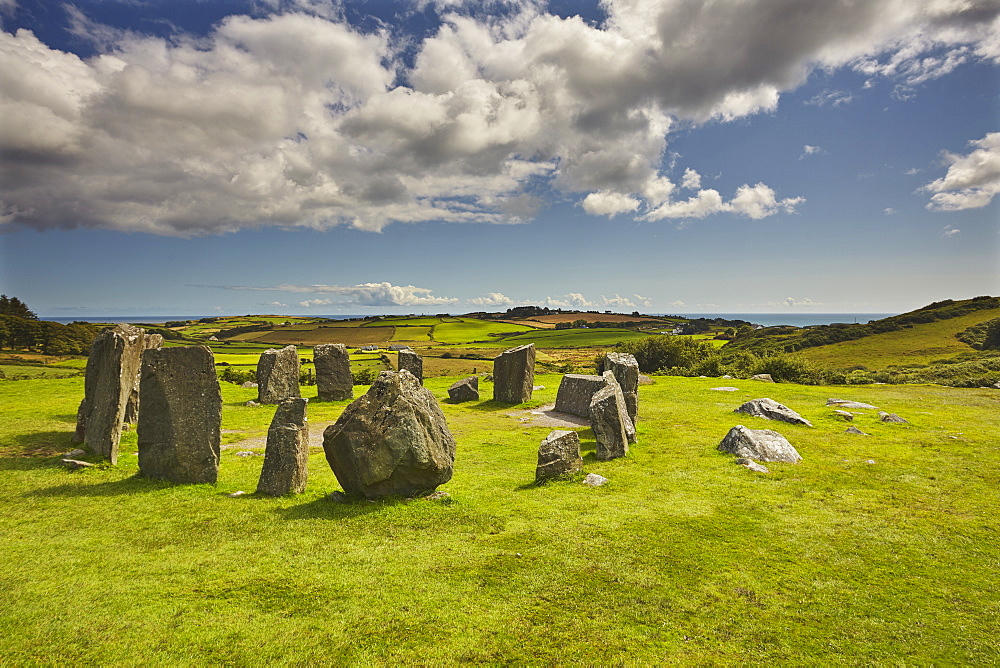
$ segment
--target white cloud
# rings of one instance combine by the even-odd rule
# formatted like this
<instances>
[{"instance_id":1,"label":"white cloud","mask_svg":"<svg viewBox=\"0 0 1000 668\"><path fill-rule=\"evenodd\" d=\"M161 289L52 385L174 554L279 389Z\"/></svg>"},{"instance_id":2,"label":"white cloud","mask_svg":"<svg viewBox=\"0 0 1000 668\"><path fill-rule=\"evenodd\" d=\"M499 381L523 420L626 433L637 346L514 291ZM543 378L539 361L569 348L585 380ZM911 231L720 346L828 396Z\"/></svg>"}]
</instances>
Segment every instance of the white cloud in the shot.
<instances>
[{"instance_id":1,"label":"white cloud","mask_svg":"<svg viewBox=\"0 0 1000 668\"><path fill-rule=\"evenodd\" d=\"M278 301L272 301L267 303L263 305L272 306L282 308L288 308L289 304ZM301 306L306 304L300 303Z\"/></svg>"},{"instance_id":2,"label":"white cloud","mask_svg":"<svg viewBox=\"0 0 1000 668\"><path fill-rule=\"evenodd\" d=\"M793 207L797 198L769 201L770 186L744 186L731 203L688 179L694 198L670 201L673 185L661 171L672 125L731 119L775 109L782 93L801 85L813 70L847 67L912 88L974 60L1000 61L996 7L947 0L876 0L860 3L767 0L703 3L650 0L605 0L603 25L549 14L540 3L508 4L495 16L476 18L482 7L442 0L433 5L444 14L441 29L419 43L385 29L365 33L345 23L339 3L328 0L257 0L258 17L227 16L206 36L173 35L169 40L111 29L75 14L78 34L93 36L99 55L85 59L49 48L29 31L0 32L0 153L13 166L0 174L0 222L44 228L80 226L186 236L268 225L381 229L392 222L520 222L536 214L545 185L581 200L588 213L659 219L736 212L756 218ZM933 206L948 210L967 207L971 194L941 190ZM416 51L413 67L404 66L403 48Z\"/></svg>"},{"instance_id":3,"label":"white cloud","mask_svg":"<svg viewBox=\"0 0 1000 668\"><path fill-rule=\"evenodd\" d=\"M640 306L648 307L652 306L652 299L636 294L632 294L635 300Z\"/></svg>"},{"instance_id":4,"label":"white cloud","mask_svg":"<svg viewBox=\"0 0 1000 668\"><path fill-rule=\"evenodd\" d=\"M303 307L347 303L363 306L392 306L437 305L455 304L460 300L455 298L435 297L431 294L432 290L413 286L395 286L387 282L381 283L367 283L351 286L312 285L306 286L287 284L272 286L206 286L210 287L221 287L232 290L269 291L292 293L331 294L345 298L340 302L336 302L327 298L320 298L298 302Z\"/></svg>"},{"instance_id":5,"label":"white cloud","mask_svg":"<svg viewBox=\"0 0 1000 668\"><path fill-rule=\"evenodd\" d=\"M955 236L961 233L961 230L954 227L950 225L946 225L942 230L941 236L945 238L950 238Z\"/></svg>"},{"instance_id":6,"label":"white cloud","mask_svg":"<svg viewBox=\"0 0 1000 668\"><path fill-rule=\"evenodd\" d=\"M686 168L681 181L681 187L685 189L696 190L701 189L701 175L696 171L690 168Z\"/></svg>"},{"instance_id":7,"label":"white cloud","mask_svg":"<svg viewBox=\"0 0 1000 668\"><path fill-rule=\"evenodd\" d=\"M481 306L497 306L513 304L515 302L501 293L496 292L492 292L483 297L473 298L468 300L468 303Z\"/></svg>"},{"instance_id":8,"label":"white cloud","mask_svg":"<svg viewBox=\"0 0 1000 668\"><path fill-rule=\"evenodd\" d=\"M968 142L975 149L967 155L946 154L946 160L950 165L945 176L925 185L922 189L934 193L926 208L935 211L956 211L987 206L1000 191L1000 132L986 134L982 139Z\"/></svg>"},{"instance_id":9,"label":"white cloud","mask_svg":"<svg viewBox=\"0 0 1000 668\"><path fill-rule=\"evenodd\" d=\"M826 152L818 146L809 145L804 145L803 150L798 160L801 160L808 156L818 154L822 154Z\"/></svg>"},{"instance_id":10,"label":"white cloud","mask_svg":"<svg viewBox=\"0 0 1000 668\"><path fill-rule=\"evenodd\" d=\"M883 210L884 215L894 215L898 213L895 209L891 207L888 207Z\"/></svg>"},{"instance_id":11,"label":"white cloud","mask_svg":"<svg viewBox=\"0 0 1000 668\"><path fill-rule=\"evenodd\" d=\"M833 90L825 90L806 101L805 104L820 107L829 105L835 107L850 103L853 99L853 95L845 91ZM865 88L871 87L866 83Z\"/></svg>"},{"instance_id":12,"label":"white cloud","mask_svg":"<svg viewBox=\"0 0 1000 668\"><path fill-rule=\"evenodd\" d=\"M684 302L680 300L676 300L669 303L669 306L676 307L674 308L679 308L687 306L688 305Z\"/></svg>"},{"instance_id":13,"label":"white cloud","mask_svg":"<svg viewBox=\"0 0 1000 668\"><path fill-rule=\"evenodd\" d=\"M792 297L787 297L782 304L785 306L790 307L811 306L816 305L811 298L805 298L798 300Z\"/></svg>"},{"instance_id":14,"label":"white cloud","mask_svg":"<svg viewBox=\"0 0 1000 668\"><path fill-rule=\"evenodd\" d=\"M637 306L634 302L627 298L615 293L612 297L608 298L602 295L600 303L605 307L623 309L632 309Z\"/></svg>"},{"instance_id":15,"label":"white cloud","mask_svg":"<svg viewBox=\"0 0 1000 668\"><path fill-rule=\"evenodd\" d=\"M307 308L330 305L334 303L331 299L322 298L324 299L320 299L306 300L298 302L299 306Z\"/></svg>"}]
</instances>

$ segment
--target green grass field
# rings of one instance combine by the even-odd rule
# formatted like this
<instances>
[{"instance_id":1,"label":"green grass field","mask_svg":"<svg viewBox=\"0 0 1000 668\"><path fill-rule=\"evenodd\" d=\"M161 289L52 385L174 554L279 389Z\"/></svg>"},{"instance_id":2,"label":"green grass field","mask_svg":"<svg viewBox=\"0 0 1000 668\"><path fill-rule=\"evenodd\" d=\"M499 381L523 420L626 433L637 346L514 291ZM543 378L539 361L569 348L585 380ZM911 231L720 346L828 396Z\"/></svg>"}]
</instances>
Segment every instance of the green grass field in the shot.
<instances>
[{"instance_id":1,"label":"green grass field","mask_svg":"<svg viewBox=\"0 0 1000 668\"><path fill-rule=\"evenodd\" d=\"M487 346L507 348L533 343L540 348L587 347L611 346L618 342L644 338L647 334L621 329L600 329L534 330L523 334L506 337L481 344Z\"/></svg>"},{"instance_id":2,"label":"green grass field","mask_svg":"<svg viewBox=\"0 0 1000 668\"><path fill-rule=\"evenodd\" d=\"M607 486L589 489L577 480L533 485L537 446L550 429L523 423L516 407L485 402L442 406L459 446L450 502L404 501L333 503L325 495L339 487L319 450L312 455L307 493L278 499L224 496L236 490L254 491L262 458L234 456L264 434L274 409L243 406L256 392L223 383L226 448L217 485L175 485L136 478L135 433L126 433L120 465L68 473L43 455L68 450L83 382L79 378L0 382L0 504L0 561L0 654L6 664L281 664L680 664L719 665L996 664L1000 659L994 631L1000 624L1000 522L994 509L1000 469L1000 445L995 437L1000 391L917 386L814 387L735 380L660 377L640 390L639 440L626 459L598 463L590 430L582 430L586 470L608 477ZM771 475L752 474L714 448L727 430L737 423L780 430L804 456L798 465L770 464ZM868 402L906 417L910 424L882 424L866 410L855 421L870 437L849 436L824 402L831 396ZM741 401L767 395L803 413L816 427L783 426L731 412ZM335 419L347 402L309 405L314 430ZM544 374L531 406L553 401L560 376ZM440 398L454 377L425 383ZM723 384L740 388L732 394L709 389Z\"/></svg>"},{"instance_id":3,"label":"green grass field","mask_svg":"<svg viewBox=\"0 0 1000 668\"><path fill-rule=\"evenodd\" d=\"M459 322L448 322L436 325L432 335L435 341L447 344L468 344L484 342L488 343L498 341L490 334L516 332L534 332L538 330L529 326L490 321L471 319L464 319Z\"/></svg>"}]
</instances>

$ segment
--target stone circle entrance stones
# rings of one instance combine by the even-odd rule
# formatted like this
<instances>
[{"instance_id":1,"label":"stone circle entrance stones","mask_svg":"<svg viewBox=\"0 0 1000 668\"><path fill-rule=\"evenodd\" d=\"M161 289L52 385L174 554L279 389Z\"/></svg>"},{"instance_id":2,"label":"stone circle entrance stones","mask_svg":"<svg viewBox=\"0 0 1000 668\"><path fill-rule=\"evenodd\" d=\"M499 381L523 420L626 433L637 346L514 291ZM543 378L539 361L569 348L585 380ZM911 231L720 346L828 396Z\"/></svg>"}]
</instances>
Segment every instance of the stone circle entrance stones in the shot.
<instances>
[{"instance_id":1,"label":"stone circle entrance stones","mask_svg":"<svg viewBox=\"0 0 1000 668\"><path fill-rule=\"evenodd\" d=\"M290 398L284 400L279 404L268 430L264 461L256 492L272 496L280 496L291 493L301 493L306 489L309 440L307 416L308 399L303 398Z\"/></svg>"},{"instance_id":2,"label":"stone circle entrance stones","mask_svg":"<svg viewBox=\"0 0 1000 668\"><path fill-rule=\"evenodd\" d=\"M316 376L318 401L337 401L353 399L353 377L351 372L349 356L345 344L320 344L313 348Z\"/></svg>"},{"instance_id":3,"label":"stone circle entrance stones","mask_svg":"<svg viewBox=\"0 0 1000 668\"><path fill-rule=\"evenodd\" d=\"M259 358L256 374L258 386L258 402L262 404L276 404L287 398L300 396L299 382L300 362L295 345L290 345L280 349L269 349L264 351Z\"/></svg>"},{"instance_id":4,"label":"stone circle entrance stones","mask_svg":"<svg viewBox=\"0 0 1000 668\"><path fill-rule=\"evenodd\" d=\"M494 385L493 400L506 403L522 403L531 399L534 380L535 350L534 344L528 344L507 350L499 356L494 359L493 379Z\"/></svg>"},{"instance_id":5,"label":"stone circle entrance stones","mask_svg":"<svg viewBox=\"0 0 1000 668\"><path fill-rule=\"evenodd\" d=\"M140 377L140 393L142 404L138 424L138 457L140 470L145 476L180 483L214 483L217 479L220 449L222 396L211 350L203 346L152 349L145 352Z\"/></svg>"}]
</instances>

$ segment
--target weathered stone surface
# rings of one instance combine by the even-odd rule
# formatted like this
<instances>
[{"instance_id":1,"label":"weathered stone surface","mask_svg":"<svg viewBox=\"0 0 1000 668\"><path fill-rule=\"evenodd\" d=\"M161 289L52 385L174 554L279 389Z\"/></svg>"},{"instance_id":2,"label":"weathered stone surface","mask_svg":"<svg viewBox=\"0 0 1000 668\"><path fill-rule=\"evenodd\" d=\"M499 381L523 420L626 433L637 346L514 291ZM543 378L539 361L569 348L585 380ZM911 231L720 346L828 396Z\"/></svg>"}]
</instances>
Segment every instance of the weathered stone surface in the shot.
<instances>
[{"instance_id":1,"label":"weathered stone surface","mask_svg":"<svg viewBox=\"0 0 1000 668\"><path fill-rule=\"evenodd\" d=\"M770 374L757 374L752 376L751 376L750 380L753 380L765 382L775 382Z\"/></svg>"},{"instance_id":2,"label":"weathered stone surface","mask_svg":"<svg viewBox=\"0 0 1000 668\"><path fill-rule=\"evenodd\" d=\"M138 425L138 458L140 471L146 476L181 483L213 483L217 480L220 451L222 396L211 350L203 346L152 349L144 353L140 382L141 407Z\"/></svg>"},{"instance_id":3,"label":"weathered stone surface","mask_svg":"<svg viewBox=\"0 0 1000 668\"><path fill-rule=\"evenodd\" d=\"M845 433L857 435L870 436L866 433L854 426L853 425L845 430Z\"/></svg>"},{"instance_id":4,"label":"weathered stone surface","mask_svg":"<svg viewBox=\"0 0 1000 668\"><path fill-rule=\"evenodd\" d=\"M499 356L494 359L494 385L493 400L508 403L522 403L531 399L534 379L535 348L532 343L507 350Z\"/></svg>"},{"instance_id":5,"label":"weathered stone surface","mask_svg":"<svg viewBox=\"0 0 1000 668\"><path fill-rule=\"evenodd\" d=\"M883 411L879 411L878 415L881 422L888 423L907 423L908 421L902 418L896 414Z\"/></svg>"},{"instance_id":6,"label":"weathered stone surface","mask_svg":"<svg viewBox=\"0 0 1000 668\"><path fill-rule=\"evenodd\" d=\"M603 373L609 370L613 373L624 395L629 416L634 425L638 416L638 390L640 373L637 360L634 356L628 353L611 352L604 357L599 371Z\"/></svg>"},{"instance_id":7,"label":"weathered stone surface","mask_svg":"<svg viewBox=\"0 0 1000 668\"><path fill-rule=\"evenodd\" d=\"M650 376L639 374L638 385L650 385L655 384L653 380Z\"/></svg>"},{"instance_id":8,"label":"weathered stone surface","mask_svg":"<svg viewBox=\"0 0 1000 668\"><path fill-rule=\"evenodd\" d=\"M594 487L601 486L608 482L607 478L597 474L589 473L584 477L583 484Z\"/></svg>"},{"instance_id":9,"label":"weathered stone surface","mask_svg":"<svg viewBox=\"0 0 1000 668\"><path fill-rule=\"evenodd\" d=\"M241 387L245 389L253 389L258 387L258 383L251 381L245 381L245 382L241 384Z\"/></svg>"},{"instance_id":10,"label":"weathered stone surface","mask_svg":"<svg viewBox=\"0 0 1000 668\"><path fill-rule=\"evenodd\" d=\"M269 349L264 351L259 358L256 373L256 378L258 385L258 402L264 404L276 404L287 398L300 397L299 383L300 361L294 344L281 349Z\"/></svg>"},{"instance_id":11,"label":"weathered stone surface","mask_svg":"<svg viewBox=\"0 0 1000 668\"><path fill-rule=\"evenodd\" d=\"M419 382L423 385L423 367L422 358L415 352L411 350L399 350L398 355L397 366L398 370L406 370L416 377Z\"/></svg>"},{"instance_id":12,"label":"weathered stone surface","mask_svg":"<svg viewBox=\"0 0 1000 668\"><path fill-rule=\"evenodd\" d=\"M833 411L834 415L846 421L853 421L854 415L847 411L837 409Z\"/></svg>"},{"instance_id":13,"label":"weathered stone surface","mask_svg":"<svg viewBox=\"0 0 1000 668\"><path fill-rule=\"evenodd\" d=\"M743 404L734 411L736 412L756 416L771 420L776 420L794 424L806 425L812 427L811 423L796 412L788 407L769 398L753 399Z\"/></svg>"},{"instance_id":14,"label":"weathered stone surface","mask_svg":"<svg viewBox=\"0 0 1000 668\"><path fill-rule=\"evenodd\" d=\"M353 399L353 377L351 372L349 354L344 344L321 344L314 347L314 363L316 371L317 401L337 401Z\"/></svg>"},{"instance_id":15,"label":"weathered stone surface","mask_svg":"<svg viewBox=\"0 0 1000 668\"><path fill-rule=\"evenodd\" d=\"M76 432L74 440L85 443L94 453L109 459L113 464L117 462L119 444L127 406L140 366L145 345L145 330L127 324L121 324L103 330L92 343L86 369L85 395L78 411Z\"/></svg>"},{"instance_id":16,"label":"weathered stone surface","mask_svg":"<svg viewBox=\"0 0 1000 668\"><path fill-rule=\"evenodd\" d=\"M769 473L769 469L759 463L747 458L742 457L736 459L736 464L743 466L752 471L765 474Z\"/></svg>"},{"instance_id":17,"label":"weathered stone surface","mask_svg":"<svg viewBox=\"0 0 1000 668\"><path fill-rule=\"evenodd\" d=\"M609 460L624 456L628 453L628 444L635 441L634 427L629 419L623 393L611 373L605 372L606 386L592 396L589 412L589 418L597 443L595 455L600 460Z\"/></svg>"},{"instance_id":18,"label":"weathered stone surface","mask_svg":"<svg viewBox=\"0 0 1000 668\"><path fill-rule=\"evenodd\" d=\"M124 420L124 424L134 424L137 422L139 409L139 382L140 378L141 356L140 359L140 364L137 366L132 389L125 409ZM153 349L162 347L164 339L162 335L145 333L143 344L143 350Z\"/></svg>"},{"instance_id":19,"label":"weathered stone surface","mask_svg":"<svg viewBox=\"0 0 1000 668\"><path fill-rule=\"evenodd\" d=\"M256 492L272 496L280 496L291 493L299 494L305 490L307 481L307 468L309 441L307 414L308 399L303 398L290 398L284 400L279 404L268 430L264 461Z\"/></svg>"},{"instance_id":20,"label":"weathered stone surface","mask_svg":"<svg viewBox=\"0 0 1000 668\"><path fill-rule=\"evenodd\" d=\"M396 372L385 371L380 374L367 393L350 404L335 423L325 430L323 445L327 460L345 492L371 499L389 496L410 497L428 493L451 478L456 446L439 405L431 392L421 386L413 375L404 370Z\"/></svg>"},{"instance_id":21,"label":"weathered stone surface","mask_svg":"<svg viewBox=\"0 0 1000 668\"><path fill-rule=\"evenodd\" d=\"M865 403L853 401L829 398L826 403L827 406L836 406L840 408L867 409L876 409L875 406Z\"/></svg>"},{"instance_id":22,"label":"weathered stone surface","mask_svg":"<svg viewBox=\"0 0 1000 668\"><path fill-rule=\"evenodd\" d=\"M72 471L95 466L93 463L69 458L64 458L60 460L60 464L69 470Z\"/></svg>"},{"instance_id":23,"label":"weathered stone surface","mask_svg":"<svg viewBox=\"0 0 1000 668\"><path fill-rule=\"evenodd\" d=\"M555 404L556 411L588 418L590 403L593 395L607 385L604 377L599 375L565 374L561 380Z\"/></svg>"},{"instance_id":24,"label":"weathered stone surface","mask_svg":"<svg viewBox=\"0 0 1000 668\"><path fill-rule=\"evenodd\" d=\"M552 479L573 474L582 470L583 463L580 451L580 440L577 432L566 430L556 430L549 433L539 446L536 473L536 482L540 483Z\"/></svg>"},{"instance_id":25,"label":"weathered stone surface","mask_svg":"<svg viewBox=\"0 0 1000 668\"><path fill-rule=\"evenodd\" d=\"M455 382L448 389L449 398L454 402L479 401L480 397L478 382L478 376L471 376Z\"/></svg>"},{"instance_id":26,"label":"weathered stone surface","mask_svg":"<svg viewBox=\"0 0 1000 668\"><path fill-rule=\"evenodd\" d=\"M749 429L742 425L737 425L731 429L719 444L718 449L744 458L767 462L778 461L782 462L795 463L802 459L793 446L780 434L771 430L757 430Z\"/></svg>"},{"instance_id":27,"label":"weathered stone surface","mask_svg":"<svg viewBox=\"0 0 1000 668\"><path fill-rule=\"evenodd\" d=\"M719 391L732 392L739 391L739 388L733 387L727 387L723 386L725 387L717 387L711 388L709 389L715 391Z\"/></svg>"}]
</instances>

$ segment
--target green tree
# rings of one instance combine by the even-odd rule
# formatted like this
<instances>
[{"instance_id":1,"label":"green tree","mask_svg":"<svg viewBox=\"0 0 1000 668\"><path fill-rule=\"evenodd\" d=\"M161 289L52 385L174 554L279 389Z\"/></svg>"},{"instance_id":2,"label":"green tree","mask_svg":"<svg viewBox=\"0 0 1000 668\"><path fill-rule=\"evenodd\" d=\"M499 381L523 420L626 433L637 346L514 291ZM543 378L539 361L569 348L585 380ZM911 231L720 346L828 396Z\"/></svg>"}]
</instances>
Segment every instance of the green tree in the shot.
<instances>
[{"instance_id":1,"label":"green tree","mask_svg":"<svg viewBox=\"0 0 1000 668\"><path fill-rule=\"evenodd\" d=\"M8 315L33 320L37 320L38 316L32 311L21 300L16 297L9 297L6 294L0 295L0 315Z\"/></svg>"}]
</instances>

